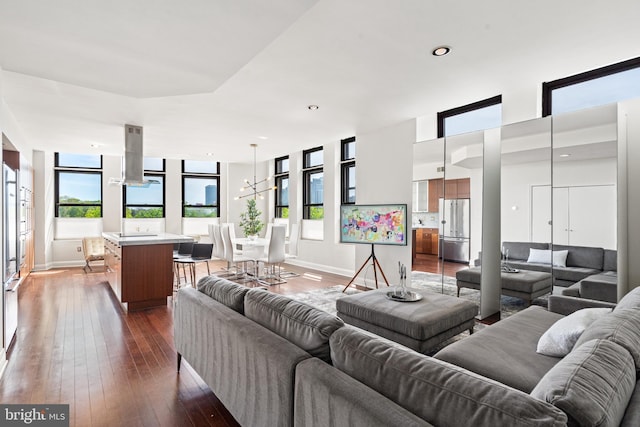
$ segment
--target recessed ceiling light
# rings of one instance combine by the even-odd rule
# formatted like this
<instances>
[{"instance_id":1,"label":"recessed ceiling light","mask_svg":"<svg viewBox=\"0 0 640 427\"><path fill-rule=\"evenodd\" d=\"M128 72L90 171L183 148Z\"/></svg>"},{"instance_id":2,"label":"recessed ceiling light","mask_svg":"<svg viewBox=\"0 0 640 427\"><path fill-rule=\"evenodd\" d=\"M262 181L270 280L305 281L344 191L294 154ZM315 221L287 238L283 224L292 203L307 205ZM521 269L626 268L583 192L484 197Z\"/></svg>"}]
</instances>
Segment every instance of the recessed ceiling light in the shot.
<instances>
[{"instance_id":1,"label":"recessed ceiling light","mask_svg":"<svg viewBox=\"0 0 640 427\"><path fill-rule=\"evenodd\" d=\"M89 145L92 147L90 148L97 148L101 145L97 143L93 143Z\"/></svg>"},{"instance_id":2,"label":"recessed ceiling light","mask_svg":"<svg viewBox=\"0 0 640 427\"><path fill-rule=\"evenodd\" d=\"M436 47L432 52L432 55L437 56L443 56L449 53L451 49L452 48L450 48L446 46L438 46L440 47Z\"/></svg>"},{"instance_id":3,"label":"recessed ceiling light","mask_svg":"<svg viewBox=\"0 0 640 427\"><path fill-rule=\"evenodd\" d=\"M558 157L566 158L571 156L571 154L560 154L560 156Z\"/></svg>"},{"instance_id":4,"label":"recessed ceiling light","mask_svg":"<svg viewBox=\"0 0 640 427\"><path fill-rule=\"evenodd\" d=\"M313 105L308 105L307 109L308 108L310 110L318 110L319 108L319 106L317 105L311 104Z\"/></svg>"},{"instance_id":5,"label":"recessed ceiling light","mask_svg":"<svg viewBox=\"0 0 640 427\"><path fill-rule=\"evenodd\" d=\"M212 156L215 154L211 152L209 152L205 154L208 156Z\"/></svg>"},{"instance_id":6,"label":"recessed ceiling light","mask_svg":"<svg viewBox=\"0 0 640 427\"><path fill-rule=\"evenodd\" d=\"M259 136L257 138L262 140L266 140L269 138L266 136Z\"/></svg>"}]
</instances>

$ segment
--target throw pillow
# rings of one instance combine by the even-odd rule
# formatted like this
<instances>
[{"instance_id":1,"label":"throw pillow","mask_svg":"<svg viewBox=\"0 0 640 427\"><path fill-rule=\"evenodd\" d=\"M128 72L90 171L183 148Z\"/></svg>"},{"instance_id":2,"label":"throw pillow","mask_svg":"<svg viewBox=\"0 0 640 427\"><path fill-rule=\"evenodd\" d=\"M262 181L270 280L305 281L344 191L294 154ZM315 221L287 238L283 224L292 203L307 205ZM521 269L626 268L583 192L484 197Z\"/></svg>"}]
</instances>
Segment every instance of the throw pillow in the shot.
<instances>
[{"instance_id":1,"label":"throw pillow","mask_svg":"<svg viewBox=\"0 0 640 427\"><path fill-rule=\"evenodd\" d=\"M587 327L596 320L611 312L612 308L586 308L577 311L557 321L540 337L537 347L537 352L544 355L556 357L564 357L570 352L578 339Z\"/></svg>"},{"instance_id":2,"label":"throw pillow","mask_svg":"<svg viewBox=\"0 0 640 427\"><path fill-rule=\"evenodd\" d=\"M547 250L535 249L531 248L527 262L532 263L551 264L552 259L551 256L551 250Z\"/></svg>"},{"instance_id":3,"label":"throw pillow","mask_svg":"<svg viewBox=\"0 0 640 427\"><path fill-rule=\"evenodd\" d=\"M566 267L566 261L568 254L568 250L562 250L558 251L554 251L552 252L552 256L553 266L558 267Z\"/></svg>"}]
</instances>

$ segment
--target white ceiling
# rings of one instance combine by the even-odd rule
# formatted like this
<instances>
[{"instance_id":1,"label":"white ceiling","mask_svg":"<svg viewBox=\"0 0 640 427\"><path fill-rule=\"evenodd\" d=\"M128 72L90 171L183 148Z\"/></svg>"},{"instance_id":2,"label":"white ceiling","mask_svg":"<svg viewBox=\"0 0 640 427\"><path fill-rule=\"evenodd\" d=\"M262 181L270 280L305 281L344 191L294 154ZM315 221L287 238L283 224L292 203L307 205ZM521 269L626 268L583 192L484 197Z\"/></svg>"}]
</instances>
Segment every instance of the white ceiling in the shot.
<instances>
[{"instance_id":1,"label":"white ceiling","mask_svg":"<svg viewBox=\"0 0 640 427\"><path fill-rule=\"evenodd\" d=\"M145 126L145 155L200 159L210 151L218 161L251 161L251 143L258 143L259 161L373 130L405 120L434 113L498 94L517 83L538 93L541 83L640 55L639 1L615 0L607 2L557 1L369 0L231 0L179 2L175 0L99 1L92 0L20 1L0 0L0 65L2 72L2 96L26 139L35 149L88 152L91 144L100 144L98 151L107 154L122 154L125 122ZM453 47L449 55L438 59L430 51L442 43ZM316 112L307 110L309 103L321 106Z\"/></svg>"}]
</instances>

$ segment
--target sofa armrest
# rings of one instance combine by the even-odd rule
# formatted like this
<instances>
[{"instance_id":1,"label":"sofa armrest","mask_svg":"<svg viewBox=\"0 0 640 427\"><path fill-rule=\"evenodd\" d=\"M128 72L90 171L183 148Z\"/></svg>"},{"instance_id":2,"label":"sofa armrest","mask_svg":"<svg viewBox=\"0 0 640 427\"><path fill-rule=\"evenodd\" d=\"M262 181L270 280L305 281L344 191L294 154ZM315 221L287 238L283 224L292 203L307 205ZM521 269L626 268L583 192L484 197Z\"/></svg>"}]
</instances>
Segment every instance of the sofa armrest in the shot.
<instances>
[{"instance_id":1,"label":"sofa armrest","mask_svg":"<svg viewBox=\"0 0 640 427\"><path fill-rule=\"evenodd\" d=\"M610 283L602 281L592 281L587 278L582 281L580 285L580 295L584 298L608 302L617 302L617 282Z\"/></svg>"},{"instance_id":2,"label":"sofa armrest","mask_svg":"<svg viewBox=\"0 0 640 427\"><path fill-rule=\"evenodd\" d=\"M594 300L561 295L550 295L548 302L548 310L552 312L564 315L567 315L584 308L588 308L603 307L614 308L616 304L603 301Z\"/></svg>"}]
</instances>

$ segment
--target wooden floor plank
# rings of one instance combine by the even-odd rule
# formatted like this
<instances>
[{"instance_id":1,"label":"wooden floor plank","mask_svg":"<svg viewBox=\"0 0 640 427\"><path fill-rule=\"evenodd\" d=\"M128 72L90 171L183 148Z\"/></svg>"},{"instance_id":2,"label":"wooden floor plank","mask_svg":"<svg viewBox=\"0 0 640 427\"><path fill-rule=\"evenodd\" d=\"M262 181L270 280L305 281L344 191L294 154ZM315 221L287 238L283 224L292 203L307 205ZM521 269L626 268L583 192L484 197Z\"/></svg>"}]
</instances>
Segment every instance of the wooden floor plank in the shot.
<instances>
[{"instance_id":1,"label":"wooden floor plank","mask_svg":"<svg viewBox=\"0 0 640 427\"><path fill-rule=\"evenodd\" d=\"M19 322L16 341L10 350L7 368L0 382L0 402L22 404L57 403L70 404L70 426L238 426L219 400L188 364L184 362L180 373L176 373L176 354L173 342L173 297L169 298L166 306L130 313L125 312L114 297L102 271L84 273L81 268L66 268L32 273L19 288ZM348 278L326 273L314 272L314 278L305 278L306 269L287 265L287 270L301 274L281 285L268 287L270 291L283 294L303 292L314 289L346 284ZM211 262L211 271L219 270L225 263ZM198 265L198 278L206 275L206 266Z\"/></svg>"}]
</instances>

